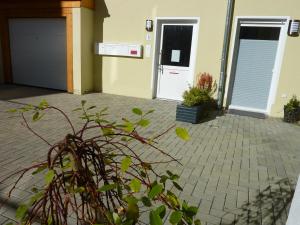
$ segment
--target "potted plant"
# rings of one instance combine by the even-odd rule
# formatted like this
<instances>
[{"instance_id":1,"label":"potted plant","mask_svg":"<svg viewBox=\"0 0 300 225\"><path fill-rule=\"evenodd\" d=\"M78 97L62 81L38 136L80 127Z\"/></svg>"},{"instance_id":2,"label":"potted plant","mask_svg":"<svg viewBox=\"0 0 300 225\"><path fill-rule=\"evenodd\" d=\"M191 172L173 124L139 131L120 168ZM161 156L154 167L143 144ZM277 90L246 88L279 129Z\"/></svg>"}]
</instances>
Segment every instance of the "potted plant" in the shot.
<instances>
[{"instance_id":1,"label":"potted plant","mask_svg":"<svg viewBox=\"0 0 300 225\"><path fill-rule=\"evenodd\" d=\"M298 121L299 121L300 117L300 102L295 95L290 99L290 100L284 107L284 120L285 122L294 123Z\"/></svg>"},{"instance_id":2,"label":"potted plant","mask_svg":"<svg viewBox=\"0 0 300 225\"><path fill-rule=\"evenodd\" d=\"M216 84L213 80L212 76L208 73L198 74L197 79L196 86L192 87L188 90L183 93L183 100L182 104L177 105L176 114L176 120L179 121L187 122L195 124L199 122L202 119L206 117L208 112L212 109L215 101L212 96L216 90Z\"/></svg>"}]
</instances>

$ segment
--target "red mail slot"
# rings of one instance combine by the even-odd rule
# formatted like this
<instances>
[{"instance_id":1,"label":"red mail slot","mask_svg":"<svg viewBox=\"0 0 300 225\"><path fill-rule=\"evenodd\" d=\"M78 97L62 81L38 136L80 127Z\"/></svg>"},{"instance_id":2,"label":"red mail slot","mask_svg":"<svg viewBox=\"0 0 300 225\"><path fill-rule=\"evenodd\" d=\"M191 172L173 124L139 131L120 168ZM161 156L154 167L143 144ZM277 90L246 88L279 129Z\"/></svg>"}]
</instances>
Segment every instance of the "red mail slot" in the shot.
<instances>
[{"instance_id":1,"label":"red mail slot","mask_svg":"<svg viewBox=\"0 0 300 225\"><path fill-rule=\"evenodd\" d=\"M130 53L132 55L137 55L138 51L137 53L137 50L131 50Z\"/></svg>"}]
</instances>

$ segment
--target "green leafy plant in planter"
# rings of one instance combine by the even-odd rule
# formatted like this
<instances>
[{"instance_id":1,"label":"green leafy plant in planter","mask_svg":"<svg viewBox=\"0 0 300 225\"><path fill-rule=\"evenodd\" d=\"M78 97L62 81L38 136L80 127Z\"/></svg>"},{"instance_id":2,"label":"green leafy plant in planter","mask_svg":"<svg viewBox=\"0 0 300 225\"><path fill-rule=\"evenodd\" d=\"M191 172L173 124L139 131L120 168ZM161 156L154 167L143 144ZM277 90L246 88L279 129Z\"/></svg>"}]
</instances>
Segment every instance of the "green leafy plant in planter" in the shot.
<instances>
[{"instance_id":1,"label":"green leafy plant in planter","mask_svg":"<svg viewBox=\"0 0 300 225\"><path fill-rule=\"evenodd\" d=\"M168 170L162 175L155 170L155 165L164 163L179 162L157 146L159 139L174 127L150 137L141 136L140 131L149 126L150 122L146 117L154 111L151 110L144 113L141 109L135 108L131 110L136 116L135 121L123 118L121 123L111 122L106 119L107 109L98 110L95 106L87 106L86 102L82 101L81 107L74 110L82 112L80 117L84 122L82 128L77 131L66 113L60 109L50 105L44 100L37 106L30 105L11 111L20 113L24 124L32 133L46 143L49 147L46 160L32 165L14 173L1 182L18 175L19 176L9 193L8 200L18 184L27 173L38 174L43 174L45 183L41 188L35 187L31 190L35 193L28 202L21 204L17 211L16 217L20 220L21 224L28 225L34 222L51 225L69 224L70 214L75 216L77 224L104 225L125 225L146 224L141 219L142 214L149 213L149 225L161 225L166 217L168 211L170 211L169 220L171 224L187 225L191 224L200 225L200 220L195 219L198 208L190 205L185 201L180 200L171 187L183 191L177 181L180 177ZM66 120L70 128L70 132L61 140L53 145L31 127L24 114L32 113L33 122L42 119L45 113L50 110L58 111ZM155 151L166 157L165 161L148 162L142 159L138 154L138 146L145 151ZM182 128L176 128L176 134L186 142L190 138L186 130Z\"/></svg>"},{"instance_id":2,"label":"green leafy plant in planter","mask_svg":"<svg viewBox=\"0 0 300 225\"><path fill-rule=\"evenodd\" d=\"M284 121L287 122L293 123L298 121L300 118L300 102L295 95L290 99L290 100L284 107Z\"/></svg>"},{"instance_id":3,"label":"green leafy plant in planter","mask_svg":"<svg viewBox=\"0 0 300 225\"><path fill-rule=\"evenodd\" d=\"M209 111L213 108L215 104L215 100L213 98L213 94L215 93L217 86L215 81L214 83L211 75L207 73L198 74L196 86L192 87L188 90L183 93L183 101L181 105L177 105L176 116L176 120L179 121L194 123L198 123L202 119L206 117Z\"/></svg>"}]
</instances>

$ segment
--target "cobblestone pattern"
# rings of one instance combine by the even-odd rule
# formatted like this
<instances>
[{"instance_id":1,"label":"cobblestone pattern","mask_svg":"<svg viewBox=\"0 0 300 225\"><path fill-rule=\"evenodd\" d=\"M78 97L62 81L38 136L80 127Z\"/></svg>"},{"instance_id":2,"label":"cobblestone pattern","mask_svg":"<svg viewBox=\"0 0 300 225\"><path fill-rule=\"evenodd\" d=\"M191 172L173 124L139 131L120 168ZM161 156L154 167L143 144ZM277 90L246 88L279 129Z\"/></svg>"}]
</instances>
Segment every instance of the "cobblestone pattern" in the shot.
<instances>
[{"instance_id":1,"label":"cobblestone pattern","mask_svg":"<svg viewBox=\"0 0 300 225\"><path fill-rule=\"evenodd\" d=\"M241 219L242 209L245 204L250 204L256 200L257 191L262 190L269 185L276 187L275 181L286 178L295 183L300 171L300 156L299 152L300 140L300 126L284 123L279 119L259 119L230 115L219 116L212 120L195 125L175 121L176 102L157 100L149 100L105 94L91 94L80 96L65 93L47 92L43 91L40 96L38 91L33 91L35 96L28 95L30 88L25 88L26 96L16 94L17 88L13 93L13 98L8 98L7 91L11 88L1 89L0 85L0 179L17 170L33 162L44 158L48 147L21 125L20 119L6 112L9 108L14 108L26 103L37 104L41 99L45 99L51 104L63 109L68 114L79 105L82 99L100 107L108 106L112 118L132 117L131 108L136 107L146 110L155 109L154 113L150 116L152 123L148 133L155 133L163 130L175 124L179 126L187 128L191 136L191 141L185 143L175 137L174 132L168 133L161 141L160 146L173 156L180 160L183 166L172 164L159 166L158 170L168 169L181 175L180 181L184 189L180 196L200 208L199 217L204 224L209 225L231 224L234 219ZM16 205L30 195L30 188L33 184L40 185L43 179L35 180L28 174L13 194L12 201L0 210L0 224L6 224L14 219ZM38 128L42 135L47 135L51 141L55 141L69 130L62 117L52 112L38 124L34 124L33 128ZM4 199L14 179L10 179L0 185L0 198ZM157 158L158 154L144 151L141 155L149 160ZM285 224L288 208L277 221L276 225ZM82 123L73 114L72 119L78 126ZM260 224L268 224L267 219ZM236 224L246 224L244 221Z\"/></svg>"}]
</instances>

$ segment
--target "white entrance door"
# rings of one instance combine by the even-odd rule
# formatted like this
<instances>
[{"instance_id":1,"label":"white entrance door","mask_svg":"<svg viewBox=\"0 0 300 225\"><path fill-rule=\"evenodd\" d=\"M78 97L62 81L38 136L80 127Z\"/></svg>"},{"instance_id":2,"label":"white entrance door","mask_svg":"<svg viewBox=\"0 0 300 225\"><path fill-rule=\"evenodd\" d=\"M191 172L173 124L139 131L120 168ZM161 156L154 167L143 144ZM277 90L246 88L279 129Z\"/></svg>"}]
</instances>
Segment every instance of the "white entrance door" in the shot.
<instances>
[{"instance_id":1,"label":"white entrance door","mask_svg":"<svg viewBox=\"0 0 300 225\"><path fill-rule=\"evenodd\" d=\"M63 18L18 18L18 19L9 19L10 42L13 78L14 83L63 90L67 90L67 79L66 32L66 20Z\"/></svg>"},{"instance_id":2,"label":"white entrance door","mask_svg":"<svg viewBox=\"0 0 300 225\"><path fill-rule=\"evenodd\" d=\"M157 87L157 93L156 95L158 98L176 100L182 100L182 96L183 92L189 88L193 83L193 69L192 63L194 59L193 49L195 48L195 24L172 24L162 23L161 26L161 34L160 47L158 68Z\"/></svg>"}]
</instances>

